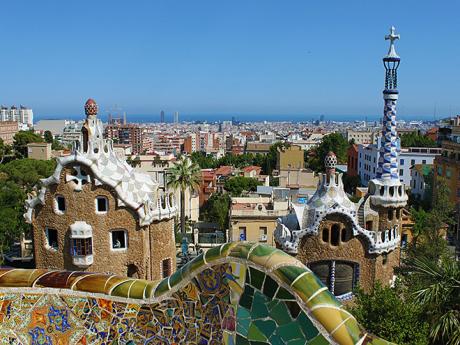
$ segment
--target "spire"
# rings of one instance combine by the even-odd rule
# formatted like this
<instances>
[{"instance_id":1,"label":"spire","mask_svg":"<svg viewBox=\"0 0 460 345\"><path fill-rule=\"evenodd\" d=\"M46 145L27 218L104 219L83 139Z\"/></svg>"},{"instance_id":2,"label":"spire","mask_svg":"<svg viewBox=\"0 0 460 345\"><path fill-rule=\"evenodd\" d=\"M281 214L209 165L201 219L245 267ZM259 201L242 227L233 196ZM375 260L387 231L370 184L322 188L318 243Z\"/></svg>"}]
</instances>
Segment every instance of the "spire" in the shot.
<instances>
[{"instance_id":1,"label":"spire","mask_svg":"<svg viewBox=\"0 0 460 345\"><path fill-rule=\"evenodd\" d=\"M388 53L383 59L385 70L385 88L383 92L384 103L384 114L382 124L383 125L382 132L380 154L377 174L377 178L386 180L389 179L399 181L398 149L397 140L398 140L396 126L396 104L398 99L397 80L397 72L400 62L400 58L396 53L394 46L394 41L399 39L399 35L395 34L395 28L391 26L390 34L385 36L385 40L390 40L390 47Z\"/></svg>"}]
</instances>

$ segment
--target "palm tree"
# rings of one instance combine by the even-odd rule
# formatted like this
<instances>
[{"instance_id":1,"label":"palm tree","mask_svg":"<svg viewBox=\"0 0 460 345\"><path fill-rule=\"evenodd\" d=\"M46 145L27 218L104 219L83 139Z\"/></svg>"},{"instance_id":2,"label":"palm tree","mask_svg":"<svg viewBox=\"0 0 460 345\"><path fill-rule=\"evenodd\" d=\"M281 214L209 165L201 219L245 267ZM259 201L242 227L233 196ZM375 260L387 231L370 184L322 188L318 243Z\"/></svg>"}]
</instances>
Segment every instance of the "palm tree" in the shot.
<instances>
[{"instance_id":1,"label":"palm tree","mask_svg":"<svg viewBox=\"0 0 460 345\"><path fill-rule=\"evenodd\" d=\"M190 158L183 156L181 156L178 160L169 170L167 177L167 186L175 190L180 189L180 202L181 232L185 235L185 192L188 188L193 191L198 189L201 181L201 172L200 167L196 164L192 162Z\"/></svg>"},{"instance_id":2,"label":"palm tree","mask_svg":"<svg viewBox=\"0 0 460 345\"><path fill-rule=\"evenodd\" d=\"M460 345L460 264L450 257L444 257L437 261L424 258L414 258L410 267L412 281L415 282L414 292L414 296L417 302L426 310L431 326L430 336L434 344Z\"/></svg>"}]
</instances>

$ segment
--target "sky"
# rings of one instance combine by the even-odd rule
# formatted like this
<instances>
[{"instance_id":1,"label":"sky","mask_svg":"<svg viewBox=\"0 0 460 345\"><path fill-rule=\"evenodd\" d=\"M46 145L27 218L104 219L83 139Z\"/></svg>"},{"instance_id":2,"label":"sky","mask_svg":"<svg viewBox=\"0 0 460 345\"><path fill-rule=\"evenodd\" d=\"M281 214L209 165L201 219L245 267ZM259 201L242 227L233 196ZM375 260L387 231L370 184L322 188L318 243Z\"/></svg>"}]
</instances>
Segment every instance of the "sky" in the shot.
<instances>
[{"instance_id":1,"label":"sky","mask_svg":"<svg viewBox=\"0 0 460 345\"><path fill-rule=\"evenodd\" d=\"M398 78L399 93L398 116L430 119L460 113L460 27L458 23L459 1L374 1L234 0L230 1L200 0L129 1L81 0L77 1L17 0L1 2L2 22L0 29L0 41L3 47L0 62L2 82L0 86L0 105L24 104L33 108L37 117L83 114L83 103L90 97L96 100L104 114L118 107L129 114L151 114L156 117L162 109L169 117L175 111L185 114L238 114L244 118L244 114L299 115L311 116L322 113L326 116L369 115L380 114L383 108L382 93L385 72L381 60L388 50L388 41L383 40L392 24L402 37L395 45L401 60Z\"/></svg>"}]
</instances>

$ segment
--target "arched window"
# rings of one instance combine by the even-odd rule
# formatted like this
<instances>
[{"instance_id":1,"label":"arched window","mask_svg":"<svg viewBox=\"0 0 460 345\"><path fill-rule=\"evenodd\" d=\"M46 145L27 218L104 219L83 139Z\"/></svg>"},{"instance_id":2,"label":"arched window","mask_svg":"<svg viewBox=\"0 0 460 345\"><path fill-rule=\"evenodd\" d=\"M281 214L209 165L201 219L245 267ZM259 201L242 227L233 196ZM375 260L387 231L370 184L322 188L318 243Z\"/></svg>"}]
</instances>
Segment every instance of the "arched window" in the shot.
<instances>
[{"instance_id":1,"label":"arched window","mask_svg":"<svg viewBox=\"0 0 460 345\"><path fill-rule=\"evenodd\" d=\"M365 225L366 230L372 230L373 228L373 221L366 221L366 227Z\"/></svg>"},{"instance_id":2,"label":"arched window","mask_svg":"<svg viewBox=\"0 0 460 345\"><path fill-rule=\"evenodd\" d=\"M340 245L339 244L340 234L340 225L338 224L333 224L331 228L331 245L336 246Z\"/></svg>"},{"instance_id":3,"label":"arched window","mask_svg":"<svg viewBox=\"0 0 460 345\"><path fill-rule=\"evenodd\" d=\"M396 209L396 217L398 220L401 216L401 209L397 208L399 209Z\"/></svg>"},{"instance_id":4,"label":"arched window","mask_svg":"<svg viewBox=\"0 0 460 345\"><path fill-rule=\"evenodd\" d=\"M346 228L342 228L341 233L341 242L344 243L350 240L351 238L351 232L350 230Z\"/></svg>"},{"instance_id":5,"label":"arched window","mask_svg":"<svg viewBox=\"0 0 460 345\"><path fill-rule=\"evenodd\" d=\"M322 238L323 242L327 242L328 244L329 240L329 229L327 228L323 228L322 233Z\"/></svg>"},{"instance_id":6,"label":"arched window","mask_svg":"<svg viewBox=\"0 0 460 345\"><path fill-rule=\"evenodd\" d=\"M311 263L309 267L321 281L338 299L346 299L350 297L354 288L356 287L359 281L359 265L356 263L344 261L338 261L332 260L330 261L322 261Z\"/></svg>"},{"instance_id":7,"label":"arched window","mask_svg":"<svg viewBox=\"0 0 460 345\"><path fill-rule=\"evenodd\" d=\"M388 209L388 220L391 220L389 221L393 220L393 209Z\"/></svg>"}]
</instances>

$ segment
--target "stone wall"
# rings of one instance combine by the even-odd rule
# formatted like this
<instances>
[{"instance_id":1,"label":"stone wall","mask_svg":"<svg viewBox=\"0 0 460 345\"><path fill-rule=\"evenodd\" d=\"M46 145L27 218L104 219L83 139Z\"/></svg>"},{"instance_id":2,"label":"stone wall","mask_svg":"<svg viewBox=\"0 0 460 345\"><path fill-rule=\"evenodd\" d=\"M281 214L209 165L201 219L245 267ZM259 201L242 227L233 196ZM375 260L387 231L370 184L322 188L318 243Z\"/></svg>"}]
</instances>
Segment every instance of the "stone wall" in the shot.
<instances>
[{"instance_id":1,"label":"stone wall","mask_svg":"<svg viewBox=\"0 0 460 345\"><path fill-rule=\"evenodd\" d=\"M171 231L171 224L172 220L156 222L147 227L139 227L137 213L126 207L121 207L117 205L116 193L113 189L104 185L96 186L94 182L94 176L90 175L91 183L84 184L81 191L75 191L73 187L74 182L65 182L65 175L73 173L73 168L65 167L61 174L60 183L56 185L51 185L45 196L45 204L36 207L33 222L34 249L37 268L63 269L72 271L79 270L97 272L108 272L120 275L128 275L128 267L131 267L131 272L135 277L149 279L157 279L161 278L158 265L152 266L149 261L157 262L166 257L175 257L174 237ZM70 233L69 226L77 221L84 221L92 226L93 231L92 244L94 263L87 267L77 267L72 263ZM117 230L127 230L128 246L127 250L112 250L110 239L110 231ZM47 226L58 231L58 249L55 250L47 246L46 231ZM108 213L100 214L96 213L95 199L99 196L105 196L108 201ZM62 215L55 212L55 198L58 194L65 198L66 210ZM151 251L149 245L154 240L159 241L160 247L156 244Z\"/></svg>"},{"instance_id":2,"label":"stone wall","mask_svg":"<svg viewBox=\"0 0 460 345\"><path fill-rule=\"evenodd\" d=\"M376 281L381 281L383 285L388 285L393 276L393 271L395 266L399 266L399 249L391 252L387 256L387 260L385 265L381 264L384 256L368 253L368 244L367 240L364 236L348 237L349 239L343 242L339 238L339 245L335 246L330 243L330 233L328 242L323 241L322 234L323 229L330 229L334 224L338 224L350 234L352 230L351 224L338 215L331 215L319 225L319 235L306 236L301 240L296 258L306 265L308 265L314 262L335 260L351 262L359 264L359 285L366 291L370 291L373 287Z\"/></svg>"}]
</instances>

